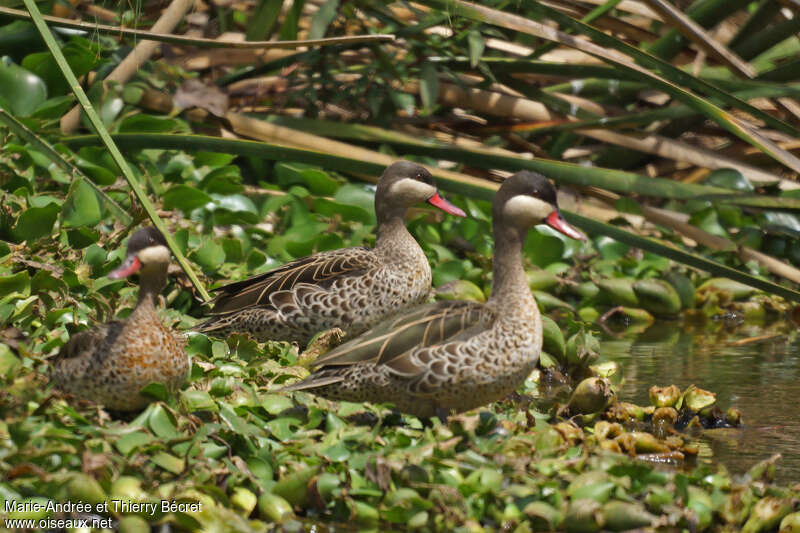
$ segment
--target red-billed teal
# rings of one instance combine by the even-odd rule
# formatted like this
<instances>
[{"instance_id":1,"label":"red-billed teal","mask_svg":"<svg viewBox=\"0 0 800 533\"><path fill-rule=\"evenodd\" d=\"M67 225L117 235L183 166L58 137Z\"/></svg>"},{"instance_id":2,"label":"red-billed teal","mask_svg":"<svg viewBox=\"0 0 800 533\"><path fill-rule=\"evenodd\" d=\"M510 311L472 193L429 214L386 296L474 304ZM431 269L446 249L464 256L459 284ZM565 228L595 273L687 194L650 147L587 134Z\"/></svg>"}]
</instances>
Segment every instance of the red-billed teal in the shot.
<instances>
[{"instance_id":1,"label":"red-billed teal","mask_svg":"<svg viewBox=\"0 0 800 533\"><path fill-rule=\"evenodd\" d=\"M129 411L141 409L153 400L140 394L141 388L152 382L164 383L173 393L179 388L187 376L189 365L183 339L164 326L158 316L156 300L166 284L167 271L170 261L170 253L163 235L152 226L138 230L129 240L126 257L122 265L108 275L113 279L120 279L139 271L140 283L138 303L127 319L110 321L72 336L52 361L52 379L58 388L80 399L90 400L112 410Z\"/></svg>"},{"instance_id":2,"label":"red-billed teal","mask_svg":"<svg viewBox=\"0 0 800 533\"><path fill-rule=\"evenodd\" d=\"M425 254L406 228L404 218L407 208L425 201L451 214L464 216L464 212L440 196L430 173L420 165L405 161L393 163L385 170L378 183L375 195L375 209L377 217L377 239L375 248L351 248L322 252L291 262L266 273L221 287L213 302L210 318L197 327L198 331L221 337L237 332L252 334L258 341L281 340L297 342L303 346L318 332L336 327L341 328L348 336L361 333L381 320L411 306L428 300L431 288L431 270Z\"/></svg>"},{"instance_id":3,"label":"red-billed teal","mask_svg":"<svg viewBox=\"0 0 800 533\"><path fill-rule=\"evenodd\" d=\"M523 171L512 176L503 183L493 200L494 254L492 295L485 304L467 301L446 301L421 305L380 323L362 335L335 348L314 362L315 371L305 380L282 389L286 391L305 390L330 399L357 402L392 402L400 411L423 417L441 417L475 408L503 398L520 386L537 364L542 345L542 323L540 313L528 285L522 259L522 248L528 229L543 222L572 238L582 239L583 235L569 225L561 216L557 207L555 189L546 178L533 172Z\"/></svg>"}]
</instances>

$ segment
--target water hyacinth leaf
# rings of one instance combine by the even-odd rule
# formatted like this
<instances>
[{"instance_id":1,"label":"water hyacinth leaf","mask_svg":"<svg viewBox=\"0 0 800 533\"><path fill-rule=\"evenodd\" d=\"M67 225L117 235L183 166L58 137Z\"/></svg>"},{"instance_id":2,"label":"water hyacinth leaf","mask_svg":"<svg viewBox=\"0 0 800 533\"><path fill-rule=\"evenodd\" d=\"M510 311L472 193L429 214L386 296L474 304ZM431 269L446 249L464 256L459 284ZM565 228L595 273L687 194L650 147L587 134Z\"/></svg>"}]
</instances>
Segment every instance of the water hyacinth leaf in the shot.
<instances>
[{"instance_id":1,"label":"water hyacinth leaf","mask_svg":"<svg viewBox=\"0 0 800 533\"><path fill-rule=\"evenodd\" d=\"M30 295L31 283L30 277L27 271L22 271L15 274L0 276L0 299L10 294L18 294L27 297Z\"/></svg>"},{"instance_id":2,"label":"water hyacinth leaf","mask_svg":"<svg viewBox=\"0 0 800 533\"><path fill-rule=\"evenodd\" d=\"M152 382L143 387L140 391L140 395L147 396L160 401L167 401L169 397L169 391L163 383L156 382Z\"/></svg>"},{"instance_id":3,"label":"water hyacinth leaf","mask_svg":"<svg viewBox=\"0 0 800 533\"><path fill-rule=\"evenodd\" d=\"M554 262L558 261L563 258L565 248L564 243L560 238L536 230L528 232L523 248L525 255L537 266L544 267Z\"/></svg>"},{"instance_id":4,"label":"water hyacinth leaf","mask_svg":"<svg viewBox=\"0 0 800 533\"><path fill-rule=\"evenodd\" d=\"M129 456L134 451L156 440L156 437L148 433L138 431L129 433L128 433L119 438L114 444L118 451L125 456Z\"/></svg>"},{"instance_id":5,"label":"water hyacinth leaf","mask_svg":"<svg viewBox=\"0 0 800 533\"><path fill-rule=\"evenodd\" d=\"M215 225L254 224L259 222L258 210L252 200L244 195L236 194L221 196L223 195L212 194L213 204L208 206L213 211Z\"/></svg>"},{"instance_id":6,"label":"water hyacinth leaf","mask_svg":"<svg viewBox=\"0 0 800 533\"><path fill-rule=\"evenodd\" d=\"M0 376L4 377L21 364L20 359L15 356L7 344L0 343Z\"/></svg>"},{"instance_id":7,"label":"water hyacinth leaf","mask_svg":"<svg viewBox=\"0 0 800 533\"><path fill-rule=\"evenodd\" d=\"M191 412L203 410L216 411L218 410L217 405L207 391L190 389L181 392L181 400L186 407Z\"/></svg>"},{"instance_id":8,"label":"water hyacinth leaf","mask_svg":"<svg viewBox=\"0 0 800 533\"><path fill-rule=\"evenodd\" d=\"M258 508L261 516L271 522L279 524L292 518L294 514L291 504L285 499L279 495L268 492L263 492L258 499Z\"/></svg>"},{"instance_id":9,"label":"water hyacinth leaf","mask_svg":"<svg viewBox=\"0 0 800 533\"><path fill-rule=\"evenodd\" d=\"M20 241L28 241L29 243L48 235L52 233L53 227L62 209L55 203L50 203L42 207L31 207L25 210L19 217L12 231L13 236Z\"/></svg>"},{"instance_id":10,"label":"water hyacinth leaf","mask_svg":"<svg viewBox=\"0 0 800 533\"><path fill-rule=\"evenodd\" d=\"M101 199L94 189L84 179L79 179L74 181L69 193L62 207L61 216L63 227L69 227L94 226L102 220L103 214Z\"/></svg>"},{"instance_id":11,"label":"water hyacinth leaf","mask_svg":"<svg viewBox=\"0 0 800 533\"><path fill-rule=\"evenodd\" d=\"M95 147L83 147L74 158L75 165L95 182L100 185L112 185L116 180L116 172L108 167L108 162L105 158L107 154L99 148Z\"/></svg>"},{"instance_id":12,"label":"water hyacinth leaf","mask_svg":"<svg viewBox=\"0 0 800 533\"><path fill-rule=\"evenodd\" d=\"M274 485L271 491L274 494L280 496L293 505L301 507L305 505L308 499L307 484L319 472L320 466L309 466L309 467L296 471L285 476Z\"/></svg>"},{"instance_id":13,"label":"water hyacinth leaf","mask_svg":"<svg viewBox=\"0 0 800 533\"><path fill-rule=\"evenodd\" d=\"M184 470L185 466L184 460L164 451L160 451L151 456L150 459L153 463L165 470L174 474L179 474Z\"/></svg>"},{"instance_id":14,"label":"water hyacinth leaf","mask_svg":"<svg viewBox=\"0 0 800 533\"><path fill-rule=\"evenodd\" d=\"M206 240L193 254L194 259L205 271L215 271L225 260L225 253L222 246L211 240Z\"/></svg>"},{"instance_id":15,"label":"water hyacinth leaf","mask_svg":"<svg viewBox=\"0 0 800 533\"><path fill-rule=\"evenodd\" d=\"M657 315L675 315L681 310L681 299L677 292L670 284L663 280L659 279L644 279L636 281L632 286L640 304L644 309Z\"/></svg>"},{"instance_id":16,"label":"water hyacinth leaf","mask_svg":"<svg viewBox=\"0 0 800 533\"><path fill-rule=\"evenodd\" d=\"M226 165L213 169L204 176L199 187L210 194L227 195L239 193L243 192L243 186L241 183L241 172L238 166L232 165Z\"/></svg>"},{"instance_id":17,"label":"water hyacinth leaf","mask_svg":"<svg viewBox=\"0 0 800 533\"><path fill-rule=\"evenodd\" d=\"M261 401L261 405L265 410L268 413L272 415L276 415L292 407L294 403L286 396L275 394L271 394L262 397Z\"/></svg>"},{"instance_id":18,"label":"water hyacinth leaf","mask_svg":"<svg viewBox=\"0 0 800 533\"><path fill-rule=\"evenodd\" d=\"M200 189L181 184L172 186L163 196L164 209L179 209L187 214L195 209L203 206L213 201L211 197Z\"/></svg>"},{"instance_id":19,"label":"water hyacinth leaf","mask_svg":"<svg viewBox=\"0 0 800 533\"><path fill-rule=\"evenodd\" d=\"M372 224L375 218L373 213L359 206L326 199L327 198L315 198L313 205L314 212L330 217L339 216L344 220L360 222L364 224Z\"/></svg>"},{"instance_id":20,"label":"water hyacinth leaf","mask_svg":"<svg viewBox=\"0 0 800 533\"><path fill-rule=\"evenodd\" d=\"M331 195L335 193L339 187L338 182L330 177L326 172L319 168L299 163L284 163L283 162L275 164L275 173L279 184L285 187L296 184L300 184L308 187L311 192L318 195Z\"/></svg>"},{"instance_id":21,"label":"water hyacinth leaf","mask_svg":"<svg viewBox=\"0 0 800 533\"><path fill-rule=\"evenodd\" d=\"M360 207L371 214L373 223L374 223L374 194L363 187L353 184L346 184L338 189L334 197L336 201L341 203Z\"/></svg>"},{"instance_id":22,"label":"water hyacinth leaf","mask_svg":"<svg viewBox=\"0 0 800 533\"><path fill-rule=\"evenodd\" d=\"M178 436L175 424L169 413L160 405L155 405L151 411L148 420L148 425L155 435L162 439L169 440Z\"/></svg>"},{"instance_id":23,"label":"water hyacinth leaf","mask_svg":"<svg viewBox=\"0 0 800 533\"><path fill-rule=\"evenodd\" d=\"M433 286L438 287L463 278L465 270L463 264L459 261L451 261L453 260L440 263L433 271Z\"/></svg>"},{"instance_id":24,"label":"water hyacinth leaf","mask_svg":"<svg viewBox=\"0 0 800 533\"><path fill-rule=\"evenodd\" d=\"M606 259L616 260L626 255L630 247L607 236L601 235L595 241L595 245L602 256Z\"/></svg>"},{"instance_id":25,"label":"water hyacinth leaf","mask_svg":"<svg viewBox=\"0 0 800 533\"><path fill-rule=\"evenodd\" d=\"M50 95L61 95L69 92L69 86L64 78L56 60L47 52L37 52L26 56L22 62L22 66L37 75L45 82ZM73 73L79 77L85 75L96 66L99 59L99 55L95 45L90 41L81 37L73 37L61 49L66 62Z\"/></svg>"},{"instance_id":26,"label":"water hyacinth leaf","mask_svg":"<svg viewBox=\"0 0 800 533\"><path fill-rule=\"evenodd\" d=\"M754 192L754 187L737 169L719 169L709 174L704 183L719 187L744 192Z\"/></svg>"},{"instance_id":27,"label":"water hyacinth leaf","mask_svg":"<svg viewBox=\"0 0 800 533\"><path fill-rule=\"evenodd\" d=\"M713 208L709 207L692 215L689 221L691 224L703 230L708 233L725 238L728 238L728 233L721 225L718 220L717 211Z\"/></svg>"},{"instance_id":28,"label":"water hyacinth leaf","mask_svg":"<svg viewBox=\"0 0 800 533\"><path fill-rule=\"evenodd\" d=\"M47 100L47 88L41 78L26 69L14 64L8 57L0 59L0 93L4 102L4 106L12 113L18 117L28 117L32 112Z\"/></svg>"}]
</instances>

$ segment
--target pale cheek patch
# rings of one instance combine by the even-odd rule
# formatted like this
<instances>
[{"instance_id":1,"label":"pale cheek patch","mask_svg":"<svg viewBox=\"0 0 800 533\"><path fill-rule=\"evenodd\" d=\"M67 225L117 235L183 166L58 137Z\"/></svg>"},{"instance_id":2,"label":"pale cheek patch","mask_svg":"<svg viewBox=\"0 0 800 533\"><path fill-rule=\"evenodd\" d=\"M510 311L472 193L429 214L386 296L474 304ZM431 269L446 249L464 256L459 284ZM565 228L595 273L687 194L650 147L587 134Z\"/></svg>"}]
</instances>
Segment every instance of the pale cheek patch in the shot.
<instances>
[{"instance_id":1,"label":"pale cheek patch","mask_svg":"<svg viewBox=\"0 0 800 533\"><path fill-rule=\"evenodd\" d=\"M165 246L161 245L152 246L142 249L137 255L140 261L144 265L169 263L171 256L169 249Z\"/></svg>"},{"instance_id":2,"label":"pale cheek patch","mask_svg":"<svg viewBox=\"0 0 800 533\"><path fill-rule=\"evenodd\" d=\"M503 211L505 217L518 222L533 225L541 223L554 210L553 206L548 203L533 197L525 195L519 195L511 198L506 204Z\"/></svg>"},{"instance_id":3,"label":"pale cheek patch","mask_svg":"<svg viewBox=\"0 0 800 533\"><path fill-rule=\"evenodd\" d=\"M414 204L425 201L436 193L436 189L428 184L409 178L405 178L398 181L392 185L389 192L393 198L397 198L404 203Z\"/></svg>"}]
</instances>

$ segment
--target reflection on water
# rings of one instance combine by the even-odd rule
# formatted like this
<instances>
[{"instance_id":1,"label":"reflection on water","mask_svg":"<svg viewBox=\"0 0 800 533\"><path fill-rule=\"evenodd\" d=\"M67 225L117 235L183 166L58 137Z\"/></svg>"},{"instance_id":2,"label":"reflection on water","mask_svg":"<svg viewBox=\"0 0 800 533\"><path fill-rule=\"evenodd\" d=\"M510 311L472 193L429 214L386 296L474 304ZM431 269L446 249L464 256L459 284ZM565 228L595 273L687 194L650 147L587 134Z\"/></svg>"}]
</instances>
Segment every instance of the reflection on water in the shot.
<instances>
[{"instance_id":1,"label":"reflection on water","mask_svg":"<svg viewBox=\"0 0 800 533\"><path fill-rule=\"evenodd\" d=\"M780 452L783 456L776 467L776 482L793 483L800 481L800 341L797 334L797 325L790 322L780 322L762 326L747 325L728 330L721 322L699 327L675 322L662 322L636 336L605 339L601 344L601 360L615 360L621 365L625 381L620 394L621 399L643 405L649 405L648 390L653 385L676 385L683 390L691 384L717 393L717 404L724 410L733 405L742 410L745 427L737 430L714 430L706 432L703 437L713 450L713 461L723 463L734 474L742 473L758 461Z\"/></svg>"}]
</instances>

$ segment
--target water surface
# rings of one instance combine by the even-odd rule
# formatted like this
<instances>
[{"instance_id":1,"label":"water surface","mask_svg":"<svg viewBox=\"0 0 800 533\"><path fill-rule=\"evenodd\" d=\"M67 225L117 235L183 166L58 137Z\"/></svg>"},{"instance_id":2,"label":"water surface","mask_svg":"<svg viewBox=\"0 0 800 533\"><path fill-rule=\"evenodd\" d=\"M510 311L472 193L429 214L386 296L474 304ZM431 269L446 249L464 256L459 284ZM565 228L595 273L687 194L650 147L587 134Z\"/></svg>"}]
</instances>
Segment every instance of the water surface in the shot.
<instances>
[{"instance_id":1,"label":"water surface","mask_svg":"<svg viewBox=\"0 0 800 533\"><path fill-rule=\"evenodd\" d=\"M724 410L733 404L743 412L744 428L707 431L702 438L713 453L712 461L723 463L733 474L741 474L755 463L776 453L783 454L776 467L776 481L784 484L800 482L800 338L797 325L790 322L777 322L766 325L744 325L730 327L722 323L711 323L701 327L675 322L662 322L637 335L609 336L601 344L601 360L615 360L621 365L625 381L620 394L620 399L649 406L648 390L653 385L677 385L682 390L692 384L717 393L717 405Z\"/></svg>"}]
</instances>

